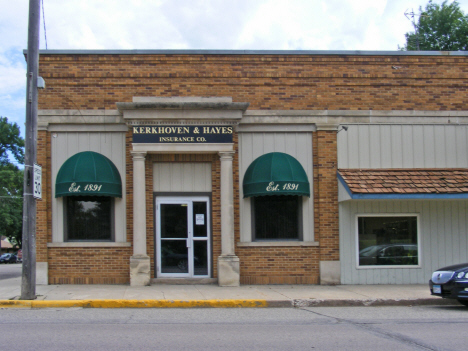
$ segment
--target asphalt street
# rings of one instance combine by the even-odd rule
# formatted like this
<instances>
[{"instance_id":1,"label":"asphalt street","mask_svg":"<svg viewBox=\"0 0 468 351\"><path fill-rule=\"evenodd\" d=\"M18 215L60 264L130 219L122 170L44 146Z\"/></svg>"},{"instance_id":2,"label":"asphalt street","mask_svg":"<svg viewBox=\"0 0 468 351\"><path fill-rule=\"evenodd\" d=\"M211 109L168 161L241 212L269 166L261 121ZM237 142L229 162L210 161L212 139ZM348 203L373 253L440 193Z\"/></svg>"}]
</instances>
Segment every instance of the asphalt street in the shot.
<instances>
[{"instance_id":1,"label":"asphalt street","mask_svg":"<svg viewBox=\"0 0 468 351\"><path fill-rule=\"evenodd\" d=\"M22 273L22 264L20 263L15 263L13 264L1 264L0 267L0 280L4 280L8 279L17 278L21 277Z\"/></svg>"},{"instance_id":2,"label":"asphalt street","mask_svg":"<svg viewBox=\"0 0 468 351\"><path fill-rule=\"evenodd\" d=\"M85 309L78 308L60 309L1 309L0 327L3 331L2 345L19 345L22 350L217 350L377 350L382 351L407 350L463 350L466 346L466 329L468 325L468 310L462 306L391 307L328 307L281 309Z\"/></svg>"}]
</instances>

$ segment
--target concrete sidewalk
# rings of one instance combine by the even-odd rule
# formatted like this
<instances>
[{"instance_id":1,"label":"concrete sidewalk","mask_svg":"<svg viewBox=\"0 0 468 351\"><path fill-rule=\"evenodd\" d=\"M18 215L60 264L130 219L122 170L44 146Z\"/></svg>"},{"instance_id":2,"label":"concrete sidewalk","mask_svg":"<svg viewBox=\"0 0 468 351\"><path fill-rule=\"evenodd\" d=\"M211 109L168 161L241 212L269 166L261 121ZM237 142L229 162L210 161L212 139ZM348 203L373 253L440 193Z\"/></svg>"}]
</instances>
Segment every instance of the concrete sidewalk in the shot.
<instances>
[{"instance_id":1,"label":"concrete sidewalk","mask_svg":"<svg viewBox=\"0 0 468 351\"><path fill-rule=\"evenodd\" d=\"M400 305L434 305L457 304L456 301L443 299L431 296L427 285L345 285L331 286L309 285L246 285L238 287L220 287L214 284L198 285L180 285L158 284L142 287L131 287L127 285L38 285L36 289L37 300L32 301L19 301L21 281L20 277L0 280L0 307L99 307L103 308L142 307L295 307L318 306L377 306Z\"/></svg>"}]
</instances>

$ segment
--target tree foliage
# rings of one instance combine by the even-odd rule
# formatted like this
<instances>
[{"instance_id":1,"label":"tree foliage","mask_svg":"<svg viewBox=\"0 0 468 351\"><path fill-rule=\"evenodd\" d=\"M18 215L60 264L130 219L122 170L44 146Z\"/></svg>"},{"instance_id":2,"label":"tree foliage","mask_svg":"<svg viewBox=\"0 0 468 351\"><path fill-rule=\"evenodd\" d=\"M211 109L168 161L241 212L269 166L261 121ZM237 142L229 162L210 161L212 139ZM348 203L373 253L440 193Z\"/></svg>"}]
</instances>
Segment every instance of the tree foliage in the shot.
<instances>
[{"instance_id":1,"label":"tree foliage","mask_svg":"<svg viewBox=\"0 0 468 351\"><path fill-rule=\"evenodd\" d=\"M409 51L414 50L418 50L419 43L419 50L428 51L468 51L468 16L461 10L457 1L447 4L447 0L444 1L441 5L434 3L430 0L426 6L424 12L420 6L420 15L418 20L415 24L416 32L409 32L405 34L406 39L406 43L403 49Z\"/></svg>"},{"instance_id":2,"label":"tree foliage","mask_svg":"<svg viewBox=\"0 0 468 351\"><path fill-rule=\"evenodd\" d=\"M23 171L15 164L11 160L12 157L18 163L24 163L24 141L21 137L19 128L16 123L10 123L6 117L0 117L0 236L6 236L12 244L21 247L22 230L23 194Z\"/></svg>"},{"instance_id":3,"label":"tree foliage","mask_svg":"<svg viewBox=\"0 0 468 351\"><path fill-rule=\"evenodd\" d=\"M0 117L0 165L10 164L10 153L18 163L23 164L24 162L24 139L20 135L20 131L19 126L15 123L9 123L7 117Z\"/></svg>"}]
</instances>

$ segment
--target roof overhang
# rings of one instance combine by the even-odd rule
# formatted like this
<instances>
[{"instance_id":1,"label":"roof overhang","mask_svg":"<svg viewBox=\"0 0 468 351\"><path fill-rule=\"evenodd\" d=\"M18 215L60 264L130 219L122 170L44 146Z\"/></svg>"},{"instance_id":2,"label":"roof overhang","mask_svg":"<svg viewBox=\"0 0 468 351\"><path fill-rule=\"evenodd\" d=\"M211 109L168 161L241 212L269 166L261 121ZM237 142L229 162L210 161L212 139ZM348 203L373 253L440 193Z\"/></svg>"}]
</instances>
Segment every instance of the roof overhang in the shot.
<instances>
[{"instance_id":1,"label":"roof overhang","mask_svg":"<svg viewBox=\"0 0 468 351\"><path fill-rule=\"evenodd\" d=\"M468 169L351 169L340 169L337 174L339 185L339 201L356 200L428 200L432 199L436 200L451 199L468 199Z\"/></svg>"}]
</instances>

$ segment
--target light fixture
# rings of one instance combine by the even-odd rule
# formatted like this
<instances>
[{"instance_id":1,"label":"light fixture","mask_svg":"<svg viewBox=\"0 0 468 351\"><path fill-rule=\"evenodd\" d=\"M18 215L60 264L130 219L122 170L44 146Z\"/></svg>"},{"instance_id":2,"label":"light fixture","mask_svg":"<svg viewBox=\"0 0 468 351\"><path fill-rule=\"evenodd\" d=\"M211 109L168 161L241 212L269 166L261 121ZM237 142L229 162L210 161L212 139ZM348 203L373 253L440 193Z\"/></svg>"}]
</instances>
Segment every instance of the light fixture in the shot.
<instances>
[{"instance_id":1,"label":"light fixture","mask_svg":"<svg viewBox=\"0 0 468 351\"><path fill-rule=\"evenodd\" d=\"M338 129L337 133L338 133L343 130L346 131L347 131L349 127L347 126L341 126L341 129Z\"/></svg>"}]
</instances>

